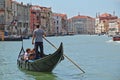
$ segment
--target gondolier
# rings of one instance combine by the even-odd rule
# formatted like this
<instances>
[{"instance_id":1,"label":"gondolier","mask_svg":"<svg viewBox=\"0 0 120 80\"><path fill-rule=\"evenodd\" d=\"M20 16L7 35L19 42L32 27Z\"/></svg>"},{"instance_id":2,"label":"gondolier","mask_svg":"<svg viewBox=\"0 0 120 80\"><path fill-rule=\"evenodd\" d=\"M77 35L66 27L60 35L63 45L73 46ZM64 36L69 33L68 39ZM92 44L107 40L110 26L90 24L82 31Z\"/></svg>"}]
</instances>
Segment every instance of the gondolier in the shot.
<instances>
[{"instance_id":1,"label":"gondolier","mask_svg":"<svg viewBox=\"0 0 120 80\"><path fill-rule=\"evenodd\" d=\"M36 25L36 29L34 30L32 40L32 44L36 44L34 45L36 54L36 58L44 57L44 54L45 56L43 49L44 51L43 46L43 36L47 36L46 35L45 31L40 28L39 29L39 25ZM40 53L38 49L40 48ZM35 40L35 41L34 42L34 40Z\"/></svg>"}]
</instances>

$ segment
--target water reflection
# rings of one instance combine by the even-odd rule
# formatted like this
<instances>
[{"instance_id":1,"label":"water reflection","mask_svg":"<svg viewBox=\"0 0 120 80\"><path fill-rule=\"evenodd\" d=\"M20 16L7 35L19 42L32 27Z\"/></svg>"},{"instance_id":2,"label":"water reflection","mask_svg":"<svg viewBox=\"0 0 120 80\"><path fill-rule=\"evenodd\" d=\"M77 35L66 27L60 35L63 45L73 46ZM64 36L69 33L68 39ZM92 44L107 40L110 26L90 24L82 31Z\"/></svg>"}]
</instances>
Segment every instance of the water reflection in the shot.
<instances>
[{"instance_id":1,"label":"water reflection","mask_svg":"<svg viewBox=\"0 0 120 80\"><path fill-rule=\"evenodd\" d=\"M22 70L20 71L24 71L26 75L35 79L36 80L57 80L58 78L54 73L42 72L36 72L30 71Z\"/></svg>"}]
</instances>

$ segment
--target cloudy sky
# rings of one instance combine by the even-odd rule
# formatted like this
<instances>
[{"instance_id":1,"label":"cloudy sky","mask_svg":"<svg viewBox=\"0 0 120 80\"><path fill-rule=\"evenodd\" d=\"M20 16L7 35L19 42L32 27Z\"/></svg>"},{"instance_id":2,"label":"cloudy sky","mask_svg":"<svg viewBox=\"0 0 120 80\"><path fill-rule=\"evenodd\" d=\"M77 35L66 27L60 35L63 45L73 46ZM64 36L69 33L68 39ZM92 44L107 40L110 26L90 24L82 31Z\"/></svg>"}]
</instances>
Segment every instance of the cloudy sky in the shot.
<instances>
[{"instance_id":1,"label":"cloudy sky","mask_svg":"<svg viewBox=\"0 0 120 80\"><path fill-rule=\"evenodd\" d=\"M118 15L120 18L120 0L17 0L15 1L21 2L28 3L32 4L37 5L48 7L52 7L52 11L55 12L59 13L63 13L67 14L69 18L73 16L79 15L77 14L79 13L81 15L85 15L93 17L97 16L96 15L96 13L100 13L100 14L104 13L108 13L113 14L114 10L117 17Z\"/></svg>"}]
</instances>

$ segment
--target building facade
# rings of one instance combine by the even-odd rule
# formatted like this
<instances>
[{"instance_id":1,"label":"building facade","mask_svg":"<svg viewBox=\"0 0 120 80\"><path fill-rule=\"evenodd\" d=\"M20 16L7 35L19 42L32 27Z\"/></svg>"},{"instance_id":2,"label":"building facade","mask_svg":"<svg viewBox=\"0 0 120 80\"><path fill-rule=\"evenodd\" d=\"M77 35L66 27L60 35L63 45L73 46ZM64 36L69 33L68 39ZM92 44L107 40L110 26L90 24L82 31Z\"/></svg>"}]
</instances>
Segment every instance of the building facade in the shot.
<instances>
[{"instance_id":1,"label":"building facade","mask_svg":"<svg viewBox=\"0 0 120 80\"><path fill-rule=\"evenodd\" d=\"M54 13L53 12L53 16L54 28L54 34L57 35L66 35L68 31L68 27L67 22L68 24L67 19L67 15L66 14Z\"/></svg>"},{"instance_id":2,"label":"building facade","mask_svg":"<svg viewBox=\"0 0 120 80\"><path fill-rule=\"evenodd\" d=\"M0 30L4 31L5 21L5 0L0 0Z\"/></svg>"},{"instance_id":3,"label":"building facade","mask_svg":"<svg viewBox=\"0 0 120 80\"><path fill-rule=\"evenodd\" d=\"M32 7L31 5L30 12L30 28L32 33L35 28L35 25L40 25L42 29L44 29L46 31L47 35L51 35L52 33L52 13L51 8L38 6L37 5L33 5Z\"/></svg>"},{"instance_id":4,"label":"building facade","mask_svg":"<svg viewBox=\"0 0 120 80\"><path fill-rule=\"evenodd\" d=\"M24 5L23 3L19 3L15 1L9 0L0 0L0 5L1 3L0 8L0 18L1 16L0 21L0 25L3 25L1 26L0 26L1 30L4 30L5 36L18 35L28 34L29 30L29 9L30 5L26 4L28 5Z\"/></svg>"},{"instance_id":5,"label":"building facade","mask_svg":"<svg viewBox=\"0 0 120 80\"><path fill-rule=\"evenodd\" d=\"M72 32L73 30L75 34L94 34L95 32L95 22L94 18L87 16L82 15L78 15L73 17L70 19L69 27L71 28L69 28L70 30L73 29Z\"/></svg>"},{"instance_id":6,"label":"building facade","mask_svg":"<svg viewBox=\"0 0 120 80\"><path fill-rule=\"evenodd\" d=\"M26 4L28 5L24 5L22 2L17 4L17 9L15 13L16 14L18 14L14 17L14 21L15 19L17 23L15 24L17 24L16 28L17 30L17 34L20 35L25 35L30 34L30 26L29 28L30 24L29 26L30 20L30 16L29 18L30 14L30 11L29 13L30 7L32 5Z\"/></svg>"},{"instance_id":7,"label":"building facade","mask_svg":"<svg viewBox=\"0 0 120 80\"><path fill-rule=\"evenodd\" d=\"M120 23L119 25L120 19L116 19L114 20L109 20L109 26L108 30L109 28L108 32L108 36L111 36L120 35Z\"/></svg>"},{"instance_id":8,"label":"building facade","mask_svg":"<svg viewBox=\"0 0 120 80\"><path fill-rule=\"evenodd\" d=\"M10 0L0 0L0 28L3 32L7 32L4 30L8 29L10 32L11 28L12 27L9 27L11 23L12 19L12 14L13 16L12 12L12 8L11 4L12 6L12 1ZM7 35L6 33L5 35Z\"/></svg>"},{"instance_id":9,"label":"building facade","mask_svg":"<svg viewBox=\"0 0 120 80\"><path fill-rule=\"evenodd\" d=\"M68 20L68 35L76 34L75 33L75 27L73 27L73 23L71 18L69 19Z\"/></svg>"},{"instance_id":10,"label":"building facade","mask_svg":"<svg viewBox=\"0 0 120 80\"><path fill-rule=\"evenodd\" d=\"M113 15L106 13L103 14L99 15L101 14L97 15L96 14L95 27L96 25L95 32L97 34L107 34L109 30L109 22L110 20L114 20L118 18L117 15L116 17L114 12Z\"/></svg>"}]
</instances>

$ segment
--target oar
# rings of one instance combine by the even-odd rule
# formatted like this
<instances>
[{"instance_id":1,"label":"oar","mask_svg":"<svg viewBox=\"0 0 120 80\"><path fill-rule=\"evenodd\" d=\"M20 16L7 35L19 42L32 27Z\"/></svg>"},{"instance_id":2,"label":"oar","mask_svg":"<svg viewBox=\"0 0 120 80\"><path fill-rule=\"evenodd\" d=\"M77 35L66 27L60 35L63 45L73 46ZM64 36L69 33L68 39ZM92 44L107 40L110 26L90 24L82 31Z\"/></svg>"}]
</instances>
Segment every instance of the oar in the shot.
<instances>
[{"instance_id":1,"label":"oar","mask_svg":"<svg viewBox=\"0 0 120 80\"><path fill-rule=\"evenodd\" d=\"M24 54L25 52L23 46L23 37L21 37L22 39L22 45L21 50L18 57L19 59L19 55L20 57L22 50Z\"/></svg>"},{"instance_id":2,"label":"oar","mask_svg":"<svg viewBox=\"0 0 120 80\"><path fill-rule=\"evenodd\" d=\"M64 57L65 57L71 62L79 69L84 73L85 73L85 71L81 69L79 65L77 64L67 56L64 54L63 53ZM43 36L44 39L56 49L58 48L56 47L48 40Z\"/></svg>"}]
</instances>

